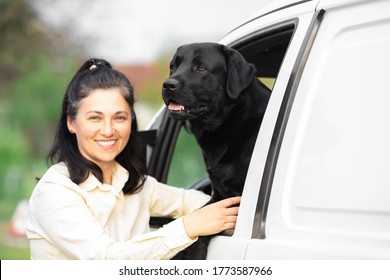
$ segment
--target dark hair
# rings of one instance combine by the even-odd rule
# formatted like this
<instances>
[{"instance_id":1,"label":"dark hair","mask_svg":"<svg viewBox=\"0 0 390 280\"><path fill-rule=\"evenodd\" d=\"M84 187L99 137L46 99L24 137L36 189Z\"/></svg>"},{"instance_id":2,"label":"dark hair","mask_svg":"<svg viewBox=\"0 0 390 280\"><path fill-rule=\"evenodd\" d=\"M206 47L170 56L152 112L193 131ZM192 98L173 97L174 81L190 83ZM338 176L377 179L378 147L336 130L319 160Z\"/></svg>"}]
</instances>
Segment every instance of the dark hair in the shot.
<instances>
[{"instance_id":1,"label":"dark hair","mask_svg":"<svg viewBox=\"0 0 390 280\"><path fill-rule=\"evenodd\" d=\"M75 134L70 133L67 126L67 118L75 119L81 100L89 95L92 90L97 89L102 89L119 88L130 107L132 120L131 135L127 144L121 153L116 157L116 161L124 167L129 173L129 178L122 191L126 194L134 193L141 189L146 179L147 169L143 159L137 135L138 130L136 116L134 110L134 93L132 85L125 75L120 72L113 69L110 63L102 59L88 59L80 68L70 82L63 98L61 115L57 127L53 145L47 157L48 162L64 162L67 166L69 170L71 180L77 184L85 181L91 172L99 181L103 182L103 174L101 169L94 163L82 156L78 148Z\"/></svg>"}]
</instances>

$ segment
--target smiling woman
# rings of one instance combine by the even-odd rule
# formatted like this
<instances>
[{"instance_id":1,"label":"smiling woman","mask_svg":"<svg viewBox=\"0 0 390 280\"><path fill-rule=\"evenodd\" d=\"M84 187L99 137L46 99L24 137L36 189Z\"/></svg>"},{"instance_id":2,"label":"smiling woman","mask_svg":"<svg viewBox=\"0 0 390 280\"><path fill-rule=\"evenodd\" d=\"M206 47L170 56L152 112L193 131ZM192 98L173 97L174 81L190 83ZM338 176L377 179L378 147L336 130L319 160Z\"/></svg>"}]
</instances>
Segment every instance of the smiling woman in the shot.
<instances>
[{"instance_id":1,"label":"smiling woman","mask_svg":"<svg viewBox=\"0 0 390 280\"><path fill-rule=\"evenodd\" d=\"M57 128L54 144L48 158L54 163L38 182L30 198L26 232L30 243L32 259L168 259L192 244L202 235L210 235L234 228L238 211L239 197L230 198L223 201L200 208L209 200L209 196L199 191L181 189L163 184L147 174L138 139L137 121L134 111L134 96L133 89L129 81L122 73L112 69L110 64L104 60L92 59L85 62L71 81L64 96L61 115ZM177 219L150 233L149 221L151 216L158 217L170 217ZM207 214L208 220L203 220Z\"/></svg>"}]
</instances>

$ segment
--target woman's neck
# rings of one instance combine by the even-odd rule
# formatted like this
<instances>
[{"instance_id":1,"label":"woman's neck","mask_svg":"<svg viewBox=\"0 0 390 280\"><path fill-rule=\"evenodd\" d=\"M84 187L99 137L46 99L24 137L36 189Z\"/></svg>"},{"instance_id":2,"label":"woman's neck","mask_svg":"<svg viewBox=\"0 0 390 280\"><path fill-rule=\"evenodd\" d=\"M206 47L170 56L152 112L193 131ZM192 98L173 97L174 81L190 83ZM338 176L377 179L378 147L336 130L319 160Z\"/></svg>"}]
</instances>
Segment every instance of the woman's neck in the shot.
<instances>
[{"instance_id":1,"label":"woman's neck","mask_svg":"<svg viewBox=\"0 0 390 280\"><path fill-rule=\"evenodd\" d=\"M112 183L112 176L114 171L115 165L115 163L111 163L113 164L100 165L100 167L103 173L103 183L111 185Z\"/></svg>"}]
</instances>

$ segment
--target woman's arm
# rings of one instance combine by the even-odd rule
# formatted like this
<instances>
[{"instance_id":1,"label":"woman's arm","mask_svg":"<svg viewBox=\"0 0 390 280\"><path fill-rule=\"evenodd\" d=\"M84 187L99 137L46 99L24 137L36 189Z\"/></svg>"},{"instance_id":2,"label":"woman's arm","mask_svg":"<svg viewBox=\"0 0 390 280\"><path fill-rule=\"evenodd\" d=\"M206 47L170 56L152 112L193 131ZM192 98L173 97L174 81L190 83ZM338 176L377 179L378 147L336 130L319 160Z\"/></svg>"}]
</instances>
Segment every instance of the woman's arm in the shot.
<instances>
[{"instance_id":1,"label":"woman's arm","mask_svg":"<svg viewBox=\"0 0 390 280\"><path fill-rule=\"evenodd\" d=\"M149 176L144 186L146 192L149 192L150 202L150 212L151 216L160 217L168 217L177 218L189 214L205 205L210 200L210 196L200 191L169 186L159 182L154 178Z\"/></svg>"},{"instance_id":2,"label":"woman's arm","mask_svg":"<svg viewBox=\"0 0 390 280\"><path fill-rule=\"evenodd\" d=\"M30 217L28 225L29 238L37 239L38 243L34 246L35 250L39 250L39 239L43 238L52 245L53 251L60 250L63 255L70 259L168 259L172 257L177 253L192 244L195 240L190 239L185 232L182 220L178 219L158 230L154 232L139 235L127 241L121 242L116 242L111 238L95 216L92 213L81 195L69 188L56 183L45 183L36 188L33 195L30 200ZM38 251L38 255L43 256Z\"/></svg>"}]
</instances>

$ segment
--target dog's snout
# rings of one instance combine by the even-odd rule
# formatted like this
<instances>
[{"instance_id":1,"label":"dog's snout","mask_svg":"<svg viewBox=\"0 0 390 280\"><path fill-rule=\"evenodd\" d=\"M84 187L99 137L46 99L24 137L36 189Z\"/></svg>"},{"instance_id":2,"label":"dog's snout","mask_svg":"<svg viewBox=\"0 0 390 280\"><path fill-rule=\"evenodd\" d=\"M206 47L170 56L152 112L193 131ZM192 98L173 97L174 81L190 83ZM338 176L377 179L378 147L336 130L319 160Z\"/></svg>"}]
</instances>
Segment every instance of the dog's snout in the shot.
<instances>
[{"instance_id":1,"label":"dog's snout","mask_svg":"<svg viewBox=\"0 0 390 280\"><path fill-rule=\"evenodd\" d=\"M163 84L163 88L166 89L168 89L172 91L176 90L179 86L179 82L175 79L167 79Z\"/></svg>"}]
</instances>

